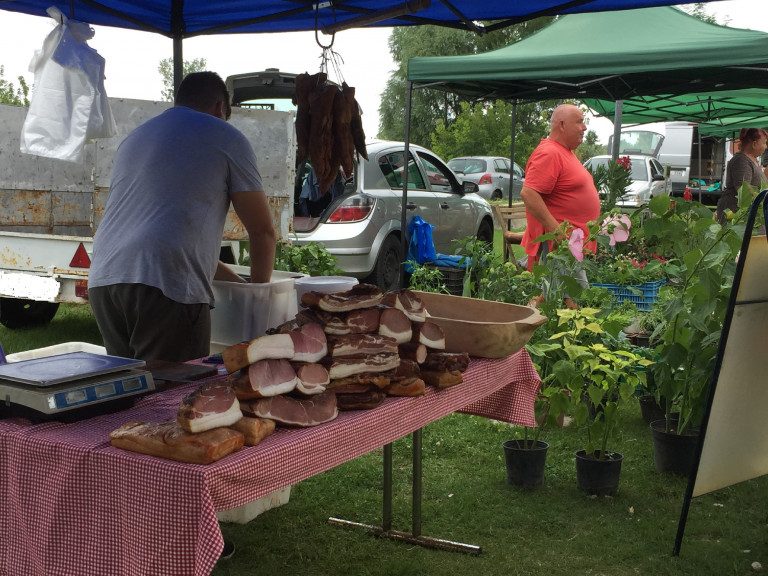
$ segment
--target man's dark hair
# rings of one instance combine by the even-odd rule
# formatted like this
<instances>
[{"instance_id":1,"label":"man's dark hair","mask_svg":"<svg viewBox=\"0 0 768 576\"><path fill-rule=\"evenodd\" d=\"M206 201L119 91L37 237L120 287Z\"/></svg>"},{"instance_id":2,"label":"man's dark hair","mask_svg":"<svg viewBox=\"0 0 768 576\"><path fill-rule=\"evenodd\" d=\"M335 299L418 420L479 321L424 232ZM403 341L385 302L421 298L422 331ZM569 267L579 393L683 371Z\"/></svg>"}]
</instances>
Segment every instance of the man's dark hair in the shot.
<instances>
[{"instance_id":1,"label":"man's dark hair","mask_svg":"<svg viewBox=\"0 0 768 576\"><path fill-rule=\"evenodd\" d=\"M226 105L226 114L227 120L231 112L230 103L230 97L225 83L217 73L210 71L202 71L188 74L182 81L176 95L174 104L188 107L199 111L206 110L220 101L224 101Z\"/></svg>"}]
</instances>

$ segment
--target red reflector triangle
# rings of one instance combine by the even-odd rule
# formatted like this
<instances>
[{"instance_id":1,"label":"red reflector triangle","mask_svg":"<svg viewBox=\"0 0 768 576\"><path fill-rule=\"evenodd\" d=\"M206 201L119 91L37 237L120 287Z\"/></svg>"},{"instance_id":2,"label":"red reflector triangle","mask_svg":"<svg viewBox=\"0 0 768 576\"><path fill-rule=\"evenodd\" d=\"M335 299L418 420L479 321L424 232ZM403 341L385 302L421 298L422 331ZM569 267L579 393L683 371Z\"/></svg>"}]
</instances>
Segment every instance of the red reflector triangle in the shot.
<instances>
[{"instance_id":1,"label":"red reflector triangle","mask_svg":"<svg viewBox=\"0 0 768 576\"><path fill-rule=\"evenodd\" d=\"M70 263L70 267L83 268L90 268L90 259L83 244L84 243L80 243L71 262Z\"/></svg>"}]
</instances>

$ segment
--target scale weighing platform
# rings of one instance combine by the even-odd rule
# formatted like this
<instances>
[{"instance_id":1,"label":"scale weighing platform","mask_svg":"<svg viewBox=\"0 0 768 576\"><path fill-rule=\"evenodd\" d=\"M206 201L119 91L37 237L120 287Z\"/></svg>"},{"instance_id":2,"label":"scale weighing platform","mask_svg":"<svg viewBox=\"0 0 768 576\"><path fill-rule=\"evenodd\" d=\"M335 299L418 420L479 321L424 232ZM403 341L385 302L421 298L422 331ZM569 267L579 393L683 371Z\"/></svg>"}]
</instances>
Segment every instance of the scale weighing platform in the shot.
<instances>
[{"instance_id":1,"label":"scale weighing platform","mask_svg":"<svg viewBox=\"0 0 768 576\"><path fill-rule=\"evenodd\" d=\"M87 417L124 408L126 399L153 391L155 387L151 372L142 369L145 365L145 361L86 352L72 352L63 354L4 364L0 365L0 407L12 415L30 416L30 410L33 415L53 417L66 414Z\"/></svg>"}]
</instances>

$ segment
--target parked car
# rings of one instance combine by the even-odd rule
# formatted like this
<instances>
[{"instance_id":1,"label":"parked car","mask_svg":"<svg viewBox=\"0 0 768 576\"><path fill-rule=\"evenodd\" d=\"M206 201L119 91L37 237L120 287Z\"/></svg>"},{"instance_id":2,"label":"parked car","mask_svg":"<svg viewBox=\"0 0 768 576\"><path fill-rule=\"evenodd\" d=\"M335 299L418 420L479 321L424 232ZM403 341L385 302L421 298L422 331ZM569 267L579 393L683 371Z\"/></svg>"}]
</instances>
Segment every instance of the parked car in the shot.
<instances>
[{"instance_id":1,"label":"parked car","mask_svg":"<svg viewBox=\"0 0 768 576\"><path fill-rule=\"evenodd\" d=\"M631 166L631 183L627 192L617 200L616 206L622 208L637 208L647 203L653 197L670 192L668 179L664 176L664 169L661 163L653 157L642 155L629 155ZM612 160L611 155L603 155L590 158L583 165L593 171L599 166L607 167Z\"/></svg>"},{"instance_id":2,"label":"parked car","mask_svg":"<svg viewBox=\"0 0 768 576\"><path fill-rule=\"evenodd\" d=\"M476 157L459 157L449 160L448 165L456 174L463 175L463 179L475 182L478 186L479 190L478 194L487 200L508 199L510 187L510 159L502 157L480 156ZM512 184L512 198L521 199L520 193L523 183L524 171L515 163L512 170L513 177Z\"/></svg>"},{"instance_id":3,"label":"parked car","mask_svg":"<svg viewBox=\"0 0 768 576\"><path fill-rule=\"evenodd\" d=\"M366 144L369 160L360 159L351 178L315 202L298 205L293 223L295 244L321 243L337 258L339 266L346 274L389 290L398 288L401 259L402 180L404 161L404 143L370 140ZM410 145L411 160L407 164L408 174L407 219L417 215L433 226L432 235L437 253L450 254L454 240L472 236L487 242L493 243L493 217L490 205L477 194L477 185L472 182L462 182L440 158L426 148Z\"/></svg>"}]
</instances>

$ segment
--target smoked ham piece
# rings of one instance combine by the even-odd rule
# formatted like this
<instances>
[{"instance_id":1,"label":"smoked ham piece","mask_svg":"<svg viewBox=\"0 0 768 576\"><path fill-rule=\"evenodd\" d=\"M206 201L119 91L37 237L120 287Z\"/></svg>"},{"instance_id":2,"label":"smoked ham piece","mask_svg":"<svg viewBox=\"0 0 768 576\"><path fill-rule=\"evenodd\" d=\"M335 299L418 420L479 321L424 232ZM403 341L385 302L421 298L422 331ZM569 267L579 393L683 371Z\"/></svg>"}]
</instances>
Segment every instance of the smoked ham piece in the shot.
<instances>
[{"instance_id":1,"label":"smoked ham piece","mask_svg":"<svg viewBox=\"0 0 768 576\"><path fill-rule=\"evenodd\" d=\"M423 379L416 377L393 380L390 384L386 391L388 395L395 396L402 396L409 397L422 395L426 393L426 386Z\"/></svg>"},{"instance_id":2,"label":"smoked ham piece","mask_svg":"<svg viewBox=\"0 0 768 576\"><path fill-rule=\"evenodd\" d=\"M176 419L183 429L191 433L197 433L219 427L228 426L238 421L242 416L238 400L233 389L225 382L211 382L200 386L182 400Z\"/></svg>"},{"instance_id":3,"label":"smoked ham piece","mask_svg":"<svg viewBox=\"0 0 768 576\"><path fill-rule=\"evenodd\" d=\"M372 389L364 392L355 393L337 394L337 403L339 410L346 410L369 409L375 408L383 402L387 394L383 391Z\"/></svg>"},{"instance_id":4,"label":"smoked ham piece","mask_svg":"<svg viewBox=\"0 0 768 576\"><path fill-rule=\"evenodd\" d=\"M350 335L341 335L329 337L328 344L328 355L333 358L356 356L360 356L385 353L390 354L398 354L398 345L395 339L390 337L377 334L352 334Z\"/></svg>"},{"instance_id":5,"label":"smoked ham piece","mask_svg":"<svg viewBox=\"0 0 768 576\"><path fill-rule=\"evenodd\" d=\"M421 378L428 384L441 389L453 386L459 384L464 380L462 374L459 370L445 371L423 370L421 372Z\"/></svg>"},{"instance_id":6,"label":"smoked ham piece","mask_svg":"<svg viewBox=\"0 0 768 576\"><path fill-rule=\"evenodd\" d=\"M336 395L330 390L306 399L300 399L285 395L276 396L247 403L245 407L248 413L257 417L270 419L287 426L306 427L318 425L335 419L338 414Z\"/></svg>"},{"instance_id":7,"label":"smoked ham piece","mask_svg":"<svg viewBox=\"0 0 768 576\"><path fill-rule=\"evenodd\" d=\"M321 194L324 195L337 176L340 164L332 162L333 140L333 103L339 87L326 83L315 87L310 98L310 130L309 151L310 161L316 176Z\"/></svg>"},{"instance_id":8,"label":"smoked ham piece","mask_svg":"<svg viewBox=\"0 0 768 576\"><path fill-rule=\"evenodd\" d=\"M378 373L373 373L365 372L342 378L338 378L331 380L327 388L330 390L342 389L346 386L353 387L360 387L358 389L366 389L373 388L384 389L390 384L390 378L393 374L394 370Z\"/></svg>"},{"instance_id":9,"label":"smoked ham piece","mask_svg":"<svg viewBox=\"0 0 768 576\"><path fill-rule=\"evenodd\" d=\"M308 363L306 364L293 364L294 369L297 377L296 390L305 395L315 395L324 392L330 383L330 378L327 370L322 364L316 363Z\"/></svg>"},{"instance_id":10,"label":"smoked ham piece","mask_svg":"<svg viewBox=\"0 0 768 576\"><path fill-rule=\"evenodd\" d=\"M318 308L327 312L348 312L354 310L376 306L381 302L383 295L381 289L374 285L362 283L354 286L350 290L328 294L312 291L304 293L301 300L302 306L309 307Z\"/></svg>"},{"instance_id":11,"label":"smoked ham piece","mask_svg":"<svg viewBox=\"0 0 768 576\"><path fill-rule=\"evenodd\" d=\"M379 354L373 354L362 357L351 357L327 358L323 360L324 365L328 368L329 375L332 380L366 372L383 372L396 369L400 362L398 354L384 353Z\"/></svg>"},{"instance_id":12,"label":"smoked ham piece","mask_svg":"<svg viewBox=\"0 0 768 576\"><path fill-rule=\"evenodd\" d=\"M256 446L265 438L273 433L275 429L275 420L245 416L230 427L244 435L244 446Z\"/></svg>"},{"instance_id":13,"label":"smoked ham piece","mask_svg":"<svg viewBox=\"0 0 768 576\"><path fill-rule=\"evenodd\" d=\"M412 340L425 345L426 347L439 350L445 349L446 342L444 332L440 326L429 321L423 322L414 322L412 328Z\"/></svg>"},{"instance_id":14,"label":"smoked ham piece","mask_svg":"<svg viewBox=\"0 0 768 576\"><path fill-rule=\"evenodd\" d=\"M326 337L322 327L318 324L312 323L300 325L300 327L288 333L293 342L293 354L292 358L294 361L309 362L316 362L323 358L327 353L327 348Z\"/></svg>"},{"instance_id":15,"label":"smoked ham piece","mask_svg":"<svg viewBox=\"0 0 768 576\"><path fill-rule=\"evenodd\" d=\"M428 351L427 347L425 345L418 342L407 342L398 345L398 352L401 360L409 360L414 361L419 364L423 363L425 361Z\"/></svg>"},{"instance_id":16,"label":"smoked ham piece","mask_svg":"<svg viewBox=\"0 0 768 576\"><path fill-rule=\"evenodd\" d=\"M426 310L422 301L417 297L415 293L407 289L400 289L402 290L388 292L383 296L382 305L389 307L396 308L404 312L407 317L412 321L417 322L424 322L426 319Z\"/></svg>"},{"instance_id":17,"label":"smoked ham piece","mask_svg":"<svg viewBox=\"0 0 768 576\"><path fill-rule=\"evenodd\" d=\"M459 353L445 352L429 352L425 360L421 366L421 370L440 370L444 371L457 370L461 372L465 371L469 365L470 359L469 354L463 352Z\"/></svg>"},{"instance_id":18,"label":"smoked ham piece","mask_svg":"<svg viewBox=\"0 0 768 576\"><path fill-rule=\"evenodd\" d=\"M333 158L337 160L346 175L351 175L354 168L355 145L351 130L352 117L357 110L357 104L354 97L356 88L349 86L343 81L341 90L336 93L333 105Z\"/></svg>"},{"instance_id":19,"label":"smoked ham piece","mask_svg":"<svg viewBox=\"0 0 768 576\"><path fill-rule=\"evenodd\" d=\"M298 166L309 158L309 146L311 127L310 99L311 99L316 86L324 84L327 79L327 75L321 72L314 75L310 75L306 73L298 75L295 79L296 88L292 101L297 107L295 125L297 144L297 153L296 162Z\"/></svg>"},{"instance_id":20,"label":"smoked ham piece","mask_svg":"<svg viewBox=\"0 0 768 576\"><path fill-rule=\"evenodd\" d=\"M265 359L252 364L235 375L231 375L229 379L239 400L246 400L274 396L291 392L297 385L297 376L289 361L285 359Z\"/></svg>"},{"instance_id":21,"label":"smoked ham piece","mask_svg":"<svg viewBox=\"0 0 768 576\"><path fill-rule=\"evenodd\" d=\"M227 428L221 427L199 433L192 434L183 429L177 421L158 423L134 422L127 423L110 433L110 442L115 447L131 451L187 463L200 464L209 464L242 447L244 443L243 433Z\"/></svg>"},{"instance_id":22,"label":"smoked ham piece","mask_svg":"<svg viewBox=\"0 0 768 576\"><path fill-rule=\"evenodd\" d=\"M381 310L378 333L382 335L392 337L399 344L411 341L413 336L412 322L408 318L403 311L395 308L385 308Z\"/></svg>"},{"instance_id":23,"label":"smoked ham piece","mask_svg":"<svg viewBox=\"0 0 768 576\"><path fill-rule=\"evenodd\" d=\"M294 347L293 338L288 334L268 334L253 340L249 343L241 343L225 348L222 352L222 360L228 373L232 373L249 365L264 359L292 359L294 355Z\"/></svg>"}]
</instances>

